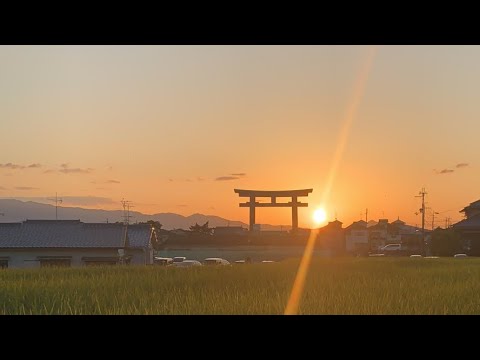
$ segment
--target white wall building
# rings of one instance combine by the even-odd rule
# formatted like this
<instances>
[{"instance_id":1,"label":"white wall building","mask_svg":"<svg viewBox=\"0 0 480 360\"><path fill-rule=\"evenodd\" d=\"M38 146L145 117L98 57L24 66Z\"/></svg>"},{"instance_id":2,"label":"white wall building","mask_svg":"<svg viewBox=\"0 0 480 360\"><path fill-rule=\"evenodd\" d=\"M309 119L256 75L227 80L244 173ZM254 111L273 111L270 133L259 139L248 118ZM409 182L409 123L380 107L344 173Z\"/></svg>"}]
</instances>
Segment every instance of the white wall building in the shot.
<instances>
[{"instance_id":1,"label":"white wall building","mask_svg":"<svg viewBox=\"0 0 480 360\"><path fill-rule=\"evenodd\" d=\"M21 223L0 223L0 268L33 268L45 266L68 266L109 265L119 264L120 254L124 248L124 224L91 223L84 223L77 220L28 220ZM153 249L152 242L156 241L156 232L148 225L129 225L127 246L125 248L125 262L129 264L142 265L153 264Z\"/></svg>"}]
</instances>

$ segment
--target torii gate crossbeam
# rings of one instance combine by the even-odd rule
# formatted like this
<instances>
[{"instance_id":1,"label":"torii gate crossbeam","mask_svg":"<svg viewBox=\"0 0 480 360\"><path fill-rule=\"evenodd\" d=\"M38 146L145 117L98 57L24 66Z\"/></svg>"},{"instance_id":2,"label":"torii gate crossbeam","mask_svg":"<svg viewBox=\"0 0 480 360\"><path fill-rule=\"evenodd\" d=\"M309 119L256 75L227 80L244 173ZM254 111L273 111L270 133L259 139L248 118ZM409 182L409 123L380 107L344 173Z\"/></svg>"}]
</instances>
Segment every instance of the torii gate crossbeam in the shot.
<instances>
[{"instance_id":1,"label":"torii gate crossbeam","mask_svg":"<svg viewBox=\"0 0 480 360\"><path fill-rule=\"evenodd\" d=\"M240 203L240 207L250 207L250 213L249 230L253 231L255 223L255 207L292 207L292 232L295 232L298 228L298 207L308 207L308 203L303 203L298 201L298 197L306 196L313 191L313 189L291 190L272 191L260 190L250 190L234 189L235 193L239 194L239 197L248 197L250 202ZM277 203L277 197L290 197L292 201L285 203ZM256 197L267 197L272 200L268 203L261 203L256 201Z\"/></svg>"}]
</instances>

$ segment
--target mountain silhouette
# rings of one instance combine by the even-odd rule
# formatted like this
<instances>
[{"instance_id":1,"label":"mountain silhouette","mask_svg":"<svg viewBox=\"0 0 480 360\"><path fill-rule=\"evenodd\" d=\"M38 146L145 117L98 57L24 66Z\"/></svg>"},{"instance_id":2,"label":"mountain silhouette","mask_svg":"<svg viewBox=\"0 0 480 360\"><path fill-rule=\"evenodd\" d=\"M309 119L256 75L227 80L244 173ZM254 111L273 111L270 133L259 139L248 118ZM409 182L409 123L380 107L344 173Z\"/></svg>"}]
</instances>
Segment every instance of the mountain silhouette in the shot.
<instances>
[{"instance_id":1,"label":"mountain silhouette","mask_svg":"<svg viewBox=\"0 0 480 360\"><path fill-rule=\"evenodd\" d=\"M174 213L159 213L150 215L135 211L130 211L131 219L131 223L140 222L144 222L150 220L159 221L165 230L180 229L187 229L196 223L202 224L208 221L210 227L225 226L242 226L248 229L248 225L242 222L229 220L218 216L201 214L197 213L189 216L184 216ZM0 217L0 222L18 222L26 220L55 220L55 206L31 201L23 201L12 199L0 199L0 212L5 214ZM123 210L112 210L90 209L75 207L64 207L58 206L58 220L79 220L92 223L123 221ZM286 226L262 224L262 230L288 230L291 226Z\"/></svg>"}]
</instances>

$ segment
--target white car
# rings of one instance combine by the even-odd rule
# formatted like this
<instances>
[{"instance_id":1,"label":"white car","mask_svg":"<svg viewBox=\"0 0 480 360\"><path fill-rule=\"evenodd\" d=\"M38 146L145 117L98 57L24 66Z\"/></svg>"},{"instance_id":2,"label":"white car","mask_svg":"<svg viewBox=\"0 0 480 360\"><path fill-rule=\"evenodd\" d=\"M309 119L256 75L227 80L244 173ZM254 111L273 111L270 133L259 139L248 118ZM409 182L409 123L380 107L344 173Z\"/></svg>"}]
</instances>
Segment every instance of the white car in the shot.
<instances>
[{"instance_id":1,"label":"white car","mask_svg":"<svg viewBox=\"0 0 480 360\"><path fill-rule=\"evenodd\" d=\"M184 260L180 262L173 262L173 264L172 265L176 267L187 267L198 266L202 266L202 265L199 261L195 260Z\"/></svg>"},{"instance_id":2,"label":"white car","mask_svg":"<svg viewBox=\"0 0 480 360\"><path fill-rule=\"evenodd\" d=\"M173 264L174 260L172 258L164 257L155 257L154 260L154 264L157 265L165 266Z\"/></svg>"},{"instance_id":3,"label":"white car","mask_svg":"<svg viewBox=\"0 0 480 360\"><path fill-rule=\"evenodd\" d=\"M185 258L187 257L182 256L178 256L173 258L173 262L176 263L182 262L187 259Z\"/></svg>"},{"instance_id":4,"label":"white car","mask_svg":"<svg viewBox=\"0 0 480 360\"><path fill-rule=\"evenodd\" d=\"M229 263L227 260L220 258L206 258L203 263L206 265L230 265L230 261Z\"/></svg>"}]
</instances>

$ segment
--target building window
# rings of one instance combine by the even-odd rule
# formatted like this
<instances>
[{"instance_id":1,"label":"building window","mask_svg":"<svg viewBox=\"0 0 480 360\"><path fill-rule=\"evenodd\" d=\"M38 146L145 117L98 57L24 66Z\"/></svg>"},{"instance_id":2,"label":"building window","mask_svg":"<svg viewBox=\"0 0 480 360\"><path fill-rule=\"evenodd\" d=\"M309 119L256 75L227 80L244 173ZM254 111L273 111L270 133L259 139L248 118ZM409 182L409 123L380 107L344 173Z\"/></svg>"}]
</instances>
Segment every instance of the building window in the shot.
<instances>
[{"instance_id":1,"label":"building window","mask_svg":"<svg viewBox=\"0 0 480 360\"><path fill-rule=\"evenodd\" d=\"M41 259L40 262L40 267L71 267L71 260L69 259Z\"/></svg>"},{"instance_id":2,"label":"building window","mask_svg":"<svg viewBox=\"0 0 480 360\"><path fill-rule=\"evenodd\" d=\"M8 260L0 260L0 269L4 269L8 268Z\"/></svg>"}]
</instances>

